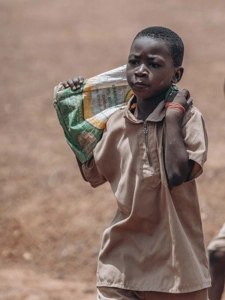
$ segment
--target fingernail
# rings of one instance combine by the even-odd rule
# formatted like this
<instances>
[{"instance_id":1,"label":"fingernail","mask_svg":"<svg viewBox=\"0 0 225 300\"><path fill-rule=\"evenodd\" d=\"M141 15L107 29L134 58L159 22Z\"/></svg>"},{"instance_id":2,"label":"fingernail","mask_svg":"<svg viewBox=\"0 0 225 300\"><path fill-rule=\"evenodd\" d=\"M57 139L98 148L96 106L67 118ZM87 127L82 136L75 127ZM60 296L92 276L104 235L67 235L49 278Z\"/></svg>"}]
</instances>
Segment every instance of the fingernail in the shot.
<instances>
[{"instance_id":1,"label":"fingernail","mask_svg":"<svg viewBox=\"0 0 225 300\"><path fill-rule=\"evenodd\" d=\"M77 88L75 86L71 89L76 90Z\"/></svg>"}]
</instances>

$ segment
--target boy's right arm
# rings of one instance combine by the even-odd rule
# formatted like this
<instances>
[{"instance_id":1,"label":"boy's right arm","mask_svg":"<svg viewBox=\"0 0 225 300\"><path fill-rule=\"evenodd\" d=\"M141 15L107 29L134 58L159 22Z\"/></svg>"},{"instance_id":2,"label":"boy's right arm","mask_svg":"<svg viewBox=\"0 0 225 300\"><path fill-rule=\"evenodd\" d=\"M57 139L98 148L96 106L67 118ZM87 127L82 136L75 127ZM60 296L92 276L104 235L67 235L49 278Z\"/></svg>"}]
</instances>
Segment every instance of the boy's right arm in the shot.
<instances>
[{"instance_id":1,"label":"boy's right arm","mask_svg":"<svg viewBox=\"0 0 225 300\"><path fill-rule=\"evenodd\" d=\"M104 177L99 171L96 165L93 157L88 161L83 164L79 161L77 157L76 157L79 168L82 176L84 180L90 183L92 187L96 187L106 182L107 181ZM77 77L72 78L74 79L69 79L66 81L60 83L66 88L70 87L73 90L80 88L80 84L84 83L84 79L81 75Z\"/></svg>"},{"instance_id":2,"label":"boy's right arm","mask_svg":"<svg viewBox=\"0 0 225 300\"><path fill-rule=\"evenodd\" d=\"M83 164L81 164L81 172L83 177L85 181L89 182L92 187L97 187L100 185L101 185L108 181L107 180L104 176L99 170L95 162L94 157L93 157Z\"/></svg>"},{"instance_id":3,"label":"boy's right arm","mask_svg":"<svg viewBox=\"0 0 225 300\"><path fill-rule=\"evenodd\" d=\"M90 183L92 187L96 187L103 184L107 181L105 177L100 173L95 163L94 158L93 156L91 159L83 164L77 159L77 162L82 176L84 180Z\"/></svg>"},{"instance_id":4,"label":"boy's right arm","mask_svg":"<svg viewBox=\"0 0 225 300\"><path fill-rule=\"evenodd\" d=\"M81 76L77 76L79 77L74 77L73 79L69 79L65 81L61 82L61 84L65 87L63 88L67 88L69 87L73 90L75 90L79 88L80 88L80 83L81 85L84 81L84 78ZM79 168L82 176L85 181L87 181L87 180L84 175L82 168L82 164L78 159L77 157L76 157Z\"/></svg>"},{"instance_id":5,"label":"boy's right arm","mask_svg":"<svg viewBox=\"0 0 225 300\"><path fill-rule=\"evenodd\" d=\"M81 85L84 81L84 78L81 76L77 76L79 77L74 77L73 79L69 79L65 81L61 82L61 84L65 87L63 88L67 88L69 87L73 90L75 90L79 88L80 88L80 83ZM78 159L76 156L78 166L80 170L82 176L85 181L87 181L87 180L84 175L82 168L82 164Z\"/></svg>"}]
</instances>

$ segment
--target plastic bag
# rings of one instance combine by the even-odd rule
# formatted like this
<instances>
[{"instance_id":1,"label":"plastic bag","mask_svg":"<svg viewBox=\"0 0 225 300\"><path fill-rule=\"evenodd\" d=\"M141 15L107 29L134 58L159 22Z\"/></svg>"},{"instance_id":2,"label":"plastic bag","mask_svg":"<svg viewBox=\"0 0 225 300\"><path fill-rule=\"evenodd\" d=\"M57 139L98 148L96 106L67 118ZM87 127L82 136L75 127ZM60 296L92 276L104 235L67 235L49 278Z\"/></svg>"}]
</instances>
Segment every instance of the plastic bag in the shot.
<instances>
[{"instance_id":1,"label":"plastic bag","mask_svg":"<svg viewBox=\"0 0 225 300\"><path fill-rule=\"evenodd\" d=\"M93 77L84 81L80 88L74 91L70 88L64 88L62 83L55 87L54 92L54 106L56 110L59 121L64 131L64 134L67 142L81 163L83 163L91 158L94 149L96 145L101 138L108 118L116 111L125 107L127 101L131 98L132 92L126 80L126 64L120 67Z\"/></svg>"}]
</instances>

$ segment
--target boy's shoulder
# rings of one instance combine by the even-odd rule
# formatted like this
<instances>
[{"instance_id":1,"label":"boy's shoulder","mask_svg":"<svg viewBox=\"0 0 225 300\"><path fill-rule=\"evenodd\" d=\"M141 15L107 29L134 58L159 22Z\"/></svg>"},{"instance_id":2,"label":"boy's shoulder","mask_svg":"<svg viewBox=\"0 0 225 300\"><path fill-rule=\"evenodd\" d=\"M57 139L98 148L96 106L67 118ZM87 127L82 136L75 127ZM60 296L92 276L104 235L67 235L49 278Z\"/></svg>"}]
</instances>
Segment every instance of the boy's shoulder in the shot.
<instances>
[{"instance_id":1,"label":"boy's shoulder","mask_svg":"<svg viewBox=\"0 0 225 300\"><path fill-rule=\"evenodd\" d=\"M124 115L124 110L125 112L126 107L123 107L119 109L112 114L109 118L107 122L107 124L110 123L114 123L112 122L119 121L119 119L122 123Z\"/></svg>"},{"instance_id":2,"label":"boy's shoulder","mask_svg":"<svg viewBox=\"0 0 225 300\"><path fill-rule=\"evenodd\" d=\"M202 115L201 111L196 107L196 106L192 105L191 104L190 111L193 115L194 113Z\"/></svg>"},{"instance_id":3,"label":"boy's shoulder","mask_svg":"<svg viewBox=\"0 0 225 300\"><path fill-rule=\"evenodd\" d=\"M110 135L118 134L121 130L123 131L125 127L125 122L124 113L125 107L114 112L109 118L106 123L105 134L107 131L107 137L110 133Z\"/></svg>"}]
</instances>

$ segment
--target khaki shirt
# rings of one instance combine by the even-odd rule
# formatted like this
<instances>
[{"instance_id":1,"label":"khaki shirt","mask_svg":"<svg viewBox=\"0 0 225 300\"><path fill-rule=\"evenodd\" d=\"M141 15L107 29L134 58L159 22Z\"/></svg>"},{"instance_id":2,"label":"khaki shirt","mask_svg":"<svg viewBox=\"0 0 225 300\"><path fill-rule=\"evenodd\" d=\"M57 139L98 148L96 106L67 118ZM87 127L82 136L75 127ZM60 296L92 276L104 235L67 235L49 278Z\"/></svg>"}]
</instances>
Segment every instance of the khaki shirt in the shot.
<instances>
[{"instance_id":1,"label":"khaki shirt","mask_svg":"<svg viewBox=\"0 0 225 300\"><path fill-rule=\"evenodd\" d=\"M207 136L202 116L197 108L192 107L183 115L182 128L183 137L190 160L196 161L195 173L184 183L177 187L169 188L164 165L163 143L165 112L164 101L161 102L145 122L137 119L130 109L132 98L127 107L113 114L108 121L102 138L94 150L94 159L83 165L83 173L92 186L97 187L108 180L110 184L118 205L118 209L112 223L104 232L99 257L97 272L97 286L115 287L139 291L152 291L178 293L190 292L203 289L210 286L210 278L206 252L204 242L200 212L196 186L194 178L201 174L203 165L206 160L207 150ZM145 150L149 148L149 156Z\"/></svg>"}]
</instances>

